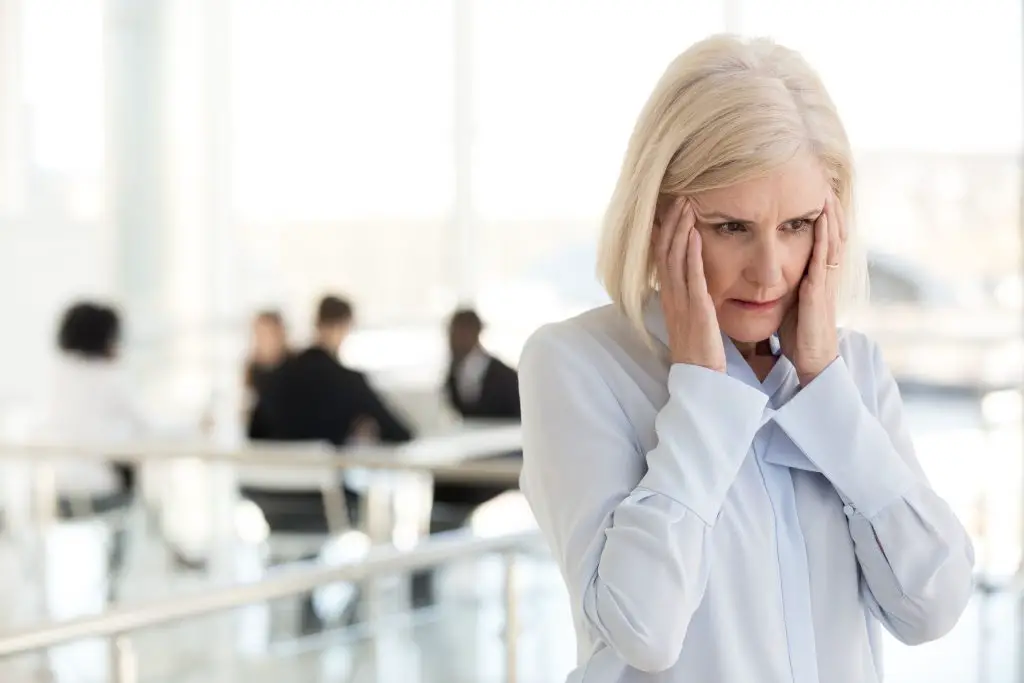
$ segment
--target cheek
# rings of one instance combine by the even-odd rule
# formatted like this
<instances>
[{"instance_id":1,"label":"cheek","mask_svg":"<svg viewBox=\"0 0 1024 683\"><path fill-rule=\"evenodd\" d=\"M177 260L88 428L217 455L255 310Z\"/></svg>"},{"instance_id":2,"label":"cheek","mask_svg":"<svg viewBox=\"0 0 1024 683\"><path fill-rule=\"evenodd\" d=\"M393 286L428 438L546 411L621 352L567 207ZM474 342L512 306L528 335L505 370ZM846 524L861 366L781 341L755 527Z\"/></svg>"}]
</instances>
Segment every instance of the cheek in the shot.
<instances>
[{"instance_id":1,"label":"cheek","mask_svg":"<svg viewBox=\"0 0 1024 683\"><path fill-rule=\"evenodd\" d=\"M712 238L706 237L702 232L703 242L703 264L709 293L713 299L717 299L723 292L727 291L740 276L743 269L742 257L738 255L736 250Z\"/></svg>"},{"instance_id":2,"label":"cheek","mask_svg":"<svg viewBox=\"0 0 1024 683\"><path fill-rule=\"evenodd\" d=\"M783 268L786 281L791 285L797 285L803 277L810 259L813 246L813 236L808 233L795 239L788 245L786 261Z\"/></svg>"}]
</instances>

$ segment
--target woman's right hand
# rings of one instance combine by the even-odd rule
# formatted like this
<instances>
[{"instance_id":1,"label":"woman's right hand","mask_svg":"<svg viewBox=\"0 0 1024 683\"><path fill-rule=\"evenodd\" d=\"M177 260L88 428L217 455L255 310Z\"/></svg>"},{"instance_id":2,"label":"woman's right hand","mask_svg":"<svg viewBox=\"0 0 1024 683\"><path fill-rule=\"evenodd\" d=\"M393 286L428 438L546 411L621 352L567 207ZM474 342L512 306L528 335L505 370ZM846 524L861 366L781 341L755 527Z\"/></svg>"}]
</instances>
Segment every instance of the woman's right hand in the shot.
<instances>
[{"instance_id":1,"label":"woman's right hand","mask_svg":"<svg viewBox=\"0 0 1024 683\"><path fill-rule=\"evenodd\" d=\"M696 365L720 372L726 372L725 351L714 305L708 291L703 265L701 237L695 226L696 218L692 203L686 198L678 197L662 216L657 217L652 237L660 290L660 298L667 329L672 362Z\"/></svg>"}]
</instances>

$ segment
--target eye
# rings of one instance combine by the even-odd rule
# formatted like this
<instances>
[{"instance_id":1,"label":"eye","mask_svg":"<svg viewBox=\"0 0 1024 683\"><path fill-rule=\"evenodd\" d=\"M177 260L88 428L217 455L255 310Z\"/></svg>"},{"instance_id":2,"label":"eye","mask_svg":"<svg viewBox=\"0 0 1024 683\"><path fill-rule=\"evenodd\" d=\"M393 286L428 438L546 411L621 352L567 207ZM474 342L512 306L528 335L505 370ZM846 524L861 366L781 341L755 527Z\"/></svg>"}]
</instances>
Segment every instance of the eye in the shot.
<instances>
[{"instance_id":1,"label":"eye","mask_svg":"<svg viewBox=\"0 0 1024 683\"><path fill-rule=\"evenodd\" d=\"M814 223L808 219L798 219L788 222L785 226L785 230L796 233L803 232L811 228Z\"/></svg>"},{"instance_id":2,"label":"eye","mask_svg":"<svg viewBox=\"0 0 1024 683\"><path fill-rule=\"evenodd\" d=\"M734 222L727 222L725 223L717 224L715 227L716 231L724 235L732 235L739 234L746 231L746 226L740 223Z\"/></svg>"}]
</instances>

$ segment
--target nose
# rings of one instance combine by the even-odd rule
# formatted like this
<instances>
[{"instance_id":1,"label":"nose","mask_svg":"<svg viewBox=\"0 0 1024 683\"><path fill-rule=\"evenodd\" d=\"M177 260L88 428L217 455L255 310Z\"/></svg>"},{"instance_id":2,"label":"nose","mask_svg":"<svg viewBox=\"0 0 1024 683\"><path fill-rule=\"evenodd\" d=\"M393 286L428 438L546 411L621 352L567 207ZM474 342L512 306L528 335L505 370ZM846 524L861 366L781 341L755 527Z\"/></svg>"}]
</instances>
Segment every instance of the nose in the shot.
<instances>
[{"instance_id":1,"label":"nose","mask_svg":"<svg viewBox=\"0 0 1024 683\"><path fill-rule=\"evenodd\" d=\"M782 269L782 258L781 247L773 236L760 239L752 246L752 251L747 269L747 279L753 284L763 288L771 287L779 283L783 276Z\"/></svg>"}]
</instances>

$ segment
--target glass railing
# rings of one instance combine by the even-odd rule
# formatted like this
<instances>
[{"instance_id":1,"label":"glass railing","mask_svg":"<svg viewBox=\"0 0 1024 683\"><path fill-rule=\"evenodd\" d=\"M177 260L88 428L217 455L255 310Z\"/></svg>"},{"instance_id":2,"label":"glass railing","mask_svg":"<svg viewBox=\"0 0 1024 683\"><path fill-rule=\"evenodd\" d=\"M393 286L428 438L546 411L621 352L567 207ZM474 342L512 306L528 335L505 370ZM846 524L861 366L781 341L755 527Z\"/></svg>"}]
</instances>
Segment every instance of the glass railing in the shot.
<instances>
[{"instance_id":1,"label":"glass railing","mask_svg":"<svg viewBox=\"0 0 1024 683\"><path fill-rule=\"evenodd\" d=\"M89 572L65 563L66 583L40 581L43 603L24 609L18 617L8 621L0 638L0 680L17 681L32 660L58 681L105 680L128 683L167 675L181 681L184 672L173 668L193 660L202 671L234 666L239 661L264 658L312 639L377 640L392 624L414 623L476 601L498 606L491 617L499 622L503 651L497 663L511 680L524 680L517 673L521 594L525 579L520 576L521 552L539 547L536 531L482 539L468 531L436 535L409 551L377 547L360 561L282 567L253 582L196 582L192 588L165 587L161 597L115 599L115 604L94 611L108 597L109 584L88 584ZM443 566L444 571L435 571L429 600L415 594L409 574ZM47 614L46 622L36 626L23 626L40 613ZM44 662L24 655L45 651ZM430 606L412 612L416 602Z\"/></svg>"}]
</instances>

